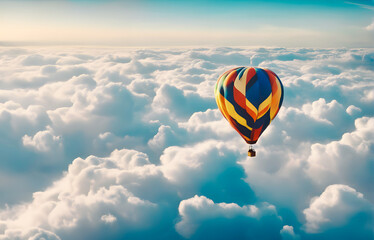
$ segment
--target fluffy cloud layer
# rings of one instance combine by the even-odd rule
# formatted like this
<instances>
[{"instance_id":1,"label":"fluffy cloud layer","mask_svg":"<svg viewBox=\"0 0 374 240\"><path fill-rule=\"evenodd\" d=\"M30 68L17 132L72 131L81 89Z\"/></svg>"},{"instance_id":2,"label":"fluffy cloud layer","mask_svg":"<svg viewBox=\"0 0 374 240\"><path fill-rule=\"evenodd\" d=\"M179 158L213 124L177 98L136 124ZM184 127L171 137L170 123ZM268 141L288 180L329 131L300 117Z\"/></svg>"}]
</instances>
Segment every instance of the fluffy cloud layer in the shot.
<instances>
[{"instance_id":1,"label":"fluffy cloud layer","mask_svg":"<svg viewBox=\"0 0 374 240\"><path fill-rule=\"evenodd\" d=\"M306 218L305 230L309 233L320 233L324 232L333 233L345 237L351 236L351 238L366 239L373 237L374 209L372 205L364 198L363 194L348 186L336 184L327 187L321 195L313 199L309 207L303 211ZM350 229L346 229L346 226L350 226Z\"/></svg>"},{"instance_id":2,"label":"fluffy cloud layer","mask_svg":"<svg viewBox=\"0 0 374 240\"><path fill-rule=\"evenodd\" d=\"M179 49L28 49L4 48L0 51L0 191L4 193L0 198L0 239L132 239L205 239L209 236L215 239L330 239L357 236L362 239L374 239L373 221L374 147L374 86L372 80L374 65L374 51L367 49L295 49L271 48L241 49L235 48ZM216 106L213 94L213 87L219 74L238 65L252 65L269 68L278 74L285 87L285 101L277 118L265 132L256 146L257 158L246 158L247 146L223 118Z\"/></svg>"},{"instance_id":3,"label":"fluffy cloud layer","mask_svg":"<svg viewBox=\"0 0 374 240\"><path fill-rule=\"evenodd\" d=\"M193 198L187 199L182 201L179 206L179 213L181 217L181 221L176 224L176 229L180 234L186 238L192 238L202 239L208 236L214 239L228 239L232 238L243 239L275 239L279 238L279 232L281 220L278 216L274 206L264 203L259 206L251 205L245 205L241 207L234 203L223 203L215 204L212 200L202 196L194 196Z\"/></svg>"}]
</instances>

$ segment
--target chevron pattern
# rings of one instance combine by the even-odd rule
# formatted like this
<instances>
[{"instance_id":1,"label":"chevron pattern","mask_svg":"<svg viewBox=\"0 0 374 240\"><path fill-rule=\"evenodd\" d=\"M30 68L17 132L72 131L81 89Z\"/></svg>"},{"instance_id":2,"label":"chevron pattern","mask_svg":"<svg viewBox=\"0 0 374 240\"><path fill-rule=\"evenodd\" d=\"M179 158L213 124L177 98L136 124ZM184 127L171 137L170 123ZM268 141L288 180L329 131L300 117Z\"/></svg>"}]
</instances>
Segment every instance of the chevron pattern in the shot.
<instances>
[{"instance_id":1,"label":"chevron pattern","mask_svg":"<svg viewBox=\"0 0 374 240\"><path fill-rule=\"evenodd\" d=\"M218 107L223 115L234 129L239 133L248 144L254 144L277 114L282 104L284 92L282 83L275 73L267 69L251 67L238 67L225 72L218 79L215 88L215 97Z\"/></svg>"}]
</instances>

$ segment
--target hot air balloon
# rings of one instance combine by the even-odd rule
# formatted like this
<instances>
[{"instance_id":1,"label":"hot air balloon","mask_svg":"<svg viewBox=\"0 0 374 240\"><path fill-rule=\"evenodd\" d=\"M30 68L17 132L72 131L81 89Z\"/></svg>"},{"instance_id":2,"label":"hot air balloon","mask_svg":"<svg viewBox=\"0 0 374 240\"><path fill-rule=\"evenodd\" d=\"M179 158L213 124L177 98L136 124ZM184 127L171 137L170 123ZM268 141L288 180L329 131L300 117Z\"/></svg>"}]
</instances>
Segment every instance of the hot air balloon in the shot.
<instances>
[{"instance_id":1,"label":"hot air balloon","mask_svg":"<svg viewBox=\"0 0 374 240\"><path fill-rule=\"evenodd\" d=\"M218 107L223 115L230 124L250 146L248 156L254 157L257 154L251 145L256 143L261 135L276 116L282 104L284 92L282 83L276 74L270 70L256 67L238 67L227 71L219 77L215 86L215 97Z\"/></svg>"}]
</instances>

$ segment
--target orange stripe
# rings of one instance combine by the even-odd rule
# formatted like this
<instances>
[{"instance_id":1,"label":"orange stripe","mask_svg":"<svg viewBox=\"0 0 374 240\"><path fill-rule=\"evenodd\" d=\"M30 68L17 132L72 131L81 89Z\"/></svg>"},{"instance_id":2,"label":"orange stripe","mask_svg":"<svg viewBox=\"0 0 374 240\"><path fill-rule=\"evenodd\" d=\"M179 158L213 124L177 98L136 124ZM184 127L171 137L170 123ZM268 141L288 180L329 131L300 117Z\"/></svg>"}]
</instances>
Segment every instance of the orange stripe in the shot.
<instances>
[{"instance_id":1,"label":"orange stripe","mask_svg":"<svg viewBox=\"0 0 374 240\"><path fill-rule=\"evenodd\" d=\"M260 112L259 113L258 115L260 119L268 110L269 110L270 106L269 104L267 107Z\"/></svg>"},{"instance_id":2,"label":"orange stripe","mask_svg":"<svg viewBox=\"0 0 374 240\"><path fill-rule=\"evenodd\" d=\"M269 79L272 89L272 93L274 96L277 90L278 90L278 86L277 86L275 74L271 71L267 69L263 69L267 72Z\"/></svg>"},{"instance_id":3,"label":"orange stripe","mask_svg":"<svg viewBox=\"0 0 374 240\"><path fill-rule=\"evenodd\" d=\"M277 91L273 97L272 100L272 102L270 110L270 118L272 121L275 117L279 109L279 105L282 92L281 92L282 90L278 79L276 79Z\"/></svg>"},{"instance_id":4,"label":"orange stripe","mask_svg":"<svg viewBox=\"0 0 374 240\"><path fill-rule=\"evenodd\" d=\"M220 93L219 100L219 101L223 103L222 105L221 103L222 111L220 107L221 112L227 120L229 123L234 129L236 131L241 135L244 140L249 141L249 138L242 134L238 129L235 123L232 119L230 115L228 114L225 103L225 99Z\"/></svg>"},{"instance_id":5,"label":"orange stripe","mask_svg":"<svg viewBox=\"0 0 374 240\"><path fill-rule=\"evenodd\" d=\"M234 93L233 92L234 97L234 101L242 108L245 109L246 107L246 99L244 95L238 90L234 87L233 89Z\"/></svg>"},{"instance_id":6,"label":"orange stripe","mask_svg":"<svg viewBox=\"0 0 374 240\"><path fill-rule=\"evenodd\" d=\"M253 129L251 136L251 140L253 141L257 141L260 135L262 130L262 125L261 127L257 129Z\"/></svg>"},{"instance_id":7,"label":"orange stripe","mask_svg":"<svg viewBox=\"0 0 374 240\"><path fill-rule=\"evenodd\" d=\"M257 120L257 114L250 109L251 108L246 107L246 112L250 115L254 122Z\"/></svg>"},{"instance_id":8,"label":"orange stripe","mask_svg":"<svg viewBox=\"0 0 374 240\"><path fill-rule=\"evenodd\" d=\"M246 110L246 111L250 116L253 120L255 122L257 118L257 113L255 112L247 106L246 101L247 101L246 96L246 90L245 88L241 89L237 89L240 88L244 85L240 85L243 83L238 83L238 81L242 81L247 80L248 76L252 77L251 76L251 74L255 74L256 73L253 68L247 68L241 78L238 78L239 74L236 78L234 84L234 99L237 104L241 107ZM253 70L251 73L247 73L252 69Z\"/></svg>"},{"instance_id":9,"label":"orange stripe","mask_svg":"<svg viewBox=\"0 0 374 240\"><path fill-rule=\"evenodd\" d=\"M253 78L256 73L256 72L255 68L252 67L250 68L246 71L246 77L245 75L246 80L246 84L248 84L249 81ZM257 115L258 113L254 111L246 105L246 112L250 115L254 122L256 122L257 118Z\"/></svg>"},{"instance_id":10,"label":"orange stripe","mask_svg":"<svg viewBox=\"0 0 374 240\"><path fill-rule=\"evenodd\" d=\"M275 74L271 71L266 69L267 74L268 74L272 89L272 93L273 95L270 110L270 120L273 120L278 112L279 110L279 104L281 96L281 87L278 79Z\"/></svg>"},{"instance_id":11,"label":"orange stripe","mask_svg":"<svg viewBox=\"0 0 374 240\"><path fill-rule=\"evenodd\" d=\"M247 73L246 80L246 84L248 84L248 83L256 73L256 72L255 68L251 67L251 69L250 67Z\"/></svg>"},{"instance_id":12,"label":"orange stripe","mask_svg":"<svg viewBox=\"0 0 374 240\"><path fill-rule=\"evenodd\" d=\"M219 108L226 119L229 120L230 118L225 105L225 99L219 92L219 95L217 103L219 103L220 108L219 106Z\"/></svg>"},{"instance_id":13,"label":"orange stripe","mask_svg":"<svg viewBox=\"0 0 374 240\"><path fill-rule=\"evenodd\" d=\"M233 83L233 82L235 79L237 75L237 71L233 71L229 73L226 78L224 83L223 84L223 85L225 88L232 83Z\"/></svg>"}]
</instances>

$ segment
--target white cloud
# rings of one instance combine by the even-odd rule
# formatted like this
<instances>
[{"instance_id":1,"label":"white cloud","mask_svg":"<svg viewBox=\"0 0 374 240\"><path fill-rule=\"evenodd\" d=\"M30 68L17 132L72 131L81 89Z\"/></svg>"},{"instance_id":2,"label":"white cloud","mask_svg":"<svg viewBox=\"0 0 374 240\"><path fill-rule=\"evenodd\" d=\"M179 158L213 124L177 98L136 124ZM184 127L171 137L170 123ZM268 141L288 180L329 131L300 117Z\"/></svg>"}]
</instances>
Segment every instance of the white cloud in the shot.
<instances>
[{"instance_id":1,"label":"white cloud","mask_svg":"<svg viewBox=\"0 0 374 240\"><path fill-rule=\"evenodd\" d=\"M109 224L114 223L117 219L116 217L110 214L106 214L108 215L102 215L101 218L102 221Z\"/></svg>"},{"instance_id":2,"label":"white cloud","mask_svg":"<svg viewBox=\"0 0 374 240\"><path fill-rule=\"evenodd\" d=\"M353 233L358 233L357 237L360 238L363 236L372 236L374 230L372 226L374 214L373 206L365 199L363 194L346 185L335 184L327 187L321 195L312 200L309 207L303 211L306 219L305 227L307 232L312 233L320 233L332 229L346 226L350 226L350 236Z\"/></svg>"},{"instance_id":3,"label":"white cloud","mask_svg":"<svg viewBox=\"0 0 374 240\"><path fill-rule=\"evenodd\" d=\"M374 29L374 20L373 22L364 28L368 31L373 31Z\"/></svg>"},{"instance_id":4,"label":"white cloud","mask_svg":"<svg viewBox=\"0 0 374 240\"><path fill-rule=\"evenodd\" d=\"M32 202L9 208L0 212L0 220L4 225L4 234L20 228L41 228L54 232L63 238L78 236L85 238L90 235L82 233L82 227L99 236L103 234L94 229L102 229L104 225L125 224L120 229L111 235L115 236L140 231L156 231L165 224L172 224L177 215L167 215L173 212L173 205L176 210L181 197L188 196L196 192L209 195L219 200L233 200L244 203L250 201L254 201L252 192L242 179L243 172L232 156L233 150L227 149L222 143L211 141L194 146L182 148L169 147L161 157L161 165L157 166L151 163L147 155L138 151L125 149L115 150L106 158L91 156L85 159L78 158L73 161L64 176L44 191L34 193ZM269 211L271 216L275 214L274 223L277 227L279 222L274 206L266 205L258 207L265 212ZM250 218L258 218L257 207L251 206ZM189 156L185 153L192 152L196 153ZM221 190L222 194L216 194L216 190ZM224 178L228 173L231 179ZM236 185L235 189L231 189L232 185Z\"/></svg>"},{"instance_id":5,"label":"white cloud","mask_svg":"<svg viewBox=\"0 0 374 240\"><path fill-rule=\"evenodd\" d=\"M160 158L162 172L167 179L178 187L178 193L182 198L197 194L204 195L218 201L235 201L238 203L248 203L253 202L255 198L251 189L243 180L244 172L240 165L237 163L237 159L240 155L236 146L229 147L223 142L219 142L211 140L190 146L182 147L175 146L165 149L163 154ZM232 188L232 184L237 187Z\"/></svg>"},{"instance_id":6,"label":"white cloud","mask_svg":"<svg viewBox=\"0 0 374 240\"><path fill-rule=\"evenodd\" d=\"M359 108L353 105L350 105L346 110L346 112L350 115L354 115L360 113L362 110Z\"/></svg>"},{"instance_id":7,"label":"white cloud","mask_svg":"<svg viewBox=\"0 0 374 240\"><path fill-rule=\"evenodd\" d=\"M313 180L315 182L321 185L340 183L347 184L356 188L357 188L371 199L374 199L374 197L371 186L374 181L371 171L372 171L371 166L373 159L373 153L371 150L374 145L374 118L363 117L355 120L356 130L349 133L345 133L339 141L333 141L325 145L316 143L311 146L311 153L307 161L308 163L306 172Z\"/></svg>"},{"instance_id":8,"label":"white cloud","mask_svg":"<svg viewBox=\"0 0 374 240\"><path fill-rule=\"evenodd\" d=\"M341 239L348 227L344 226L327 228L321 222L305 221L303 209L316 209L308 205L313 196L320 195L329 185L340 184L350 186L363 194L368 201L373 201L372 183L373 135L373 65L374 54L371 49L336 49L222 48L168 49L94 49L60 48L0 49L0 190L0 203L9 205L0 211L0 236L4 238L27 238L39 233L46 237L66 239L92 239L104 237L119 239L126 237L134 239L158 238L179 239L181 233L196 239L205 239L211 229L222 229L216 237L229 238L236 232L244 239L266 237L269 232L273 239L291 239L320 237ZM247 145L230 126L216 107L212 90L217 78L222 72L239 65L255 65L269 68L276 72L284 84L285 96L282 109L256 145L257 158L246 158ZM267 218L245 217L248 205L264 211L263 202L268 202L279 210L277 214L269 216L271 224L267 225ZM191 203L197 199L208 208L193 215L188 211L177 211L180 204L194 211L199 208ZM315 224L321 233L305 232L307 228L299 228ZM331 225L339 223L332 215Z\"/></svg>"},{"instance_id":9,"label":"white cloud","mask_svg":"<svg viewBox=\"0 0 374 240\"><path fill-rule=\"evenodd\" d=\"M300 239L300 236L296 234L295 233L293 227L288 225L287 225L283 226L283 227L280 232L281 235L283 240L296 240Z\"/></svg>"},{"instance_id":10,"label":"white cloud","mask_svg":"<svg viewBox=\"0 0 374 240\"><path fill-rule=\"evenodd\" d=\"M342 135L339 140L326 141L326 133L320 132L325 138L326 143L310 143L310 138L296 145L291 140L285 141L281 133L271 128L269 134L263 137L265 142L257 147L258 156L253 159L248 159L242 163L247 175L247 181L258 196L276 205L286 206L291 209L294 209L296 215L301 218L297 211L306 208L305 203L310 200L311 195L320 193L326 186L337 183L349 185L357 189L365 195L367 199L374 200L372 185L374 181L372 174L372 168L373 154L371 150L373 145L373 140L374 126L372 118L364 117L355 120L355 129ZM275 127L275 129L282 127L280 120ZM292 140L294 135L290 135ZM284 143L278 140L281 139Z\"/></svg>"},{"instance_id":11,"label":"white cloud","mask_svg":"<svg viewBox=\"0 0 374 240\"><path fill-rule=\"evenodd\" d=\"M181 141L184 136L182 134L178 134L169 126L161 125L158 130L157 134L150 140L149 139L148 145L155 151L161 152L166 148L173 145L178 145Z\"/></svg>"},{"instance_id":12,"label":"white cloud","mask_svg":"<svg viewBox=\"0 0 374 240\"><path fill-rule=\"evenodd\" d=\"M6 230L4 234L0 235L0 239L3 240L61 240L59 236L58 236L52 232L39 228L19 228L21 229L16 229Z\"/></svg>"},{"instance_id":13,"label":"white cloud","mask_svg":"<svg viewBox=\"0 0 374 240\"><path fill-rule=\"evenodd\" d=\"M217 109L209 109L204 112L196 112L189 118L187 122L182 122L178 123L179 126L186 129L190 134L193 133L199 134L199 137L207 136L211 135L212 136L223 138L223 136L228 136L232 137L233 130L227 123L227 122L222 116L221 112Z\"/></svg>"},{"instance_id":14,"label":"white cloud","mask_svg":"<svg viewBox=\"0 0 374 240\"><path fill-rule=\"evenodd\" d=\"M182 201L179 206L179 212L181 219L175 226L177 231L186 238L191 238L197 231L197 234L203 236L208 232L210 237L216 239L223 239L233 235L240 239L245 238L251 239L252 237L265 238L277 238L277 234L274 231L279 225L281 221L274 206L263 202L260 206L250 205L245 205L241 207L234 203L215 203L210 199L203 196L196 196ZM219 223L214 224L214 219L221 219ZM269 231L259 231L259 228L265 228ZM261 235L257 235L256 231L261 232ZM262 218L267 219L262 222Z\"/></svg>"},{"instance_id":15,"label":"white cloud","mask_svg":"<svg viewBox=\"0 0 374 240\"><path fill-rule=\"evenodd\" d=\"M127 225L121 232L131 231L134 228L143 228L153 221L153 215L157 213L157 204L151 202L138 197L125 188L126 184L122 185L119 182L126 182L121 175L136 174L140 169L139 176L147 177L147 173L143 171L152 170L152 166L149 161L146 155L132 150L116 150L107 158L99 158L92 156L84 160L79 158L73 161L67 173L50 187L44 191L34 193L32 202L28 204L24 204L15 208L9 209L0 213L0 218L6 226L5 231L5 235L17 229L40 227L57 233L61 236L72 234L80 234L80 226L90 226L92 231L95 226L99 226L101 222L113 224L117 222ZM137 180L129 178L133 181Z\"/></svg>"},{"instance_id":16,"label":"white cloud","mask_svg":"<svg viewBox=\"0 0 374 240\"><path fill-rule=\"evenodd\" d=\"M341 105L335 100L331 101L330 103L326 103L325 99L321 98L319 100L315 101L312 103L303 105L302 109L304 113L317 121L320 121L325 122L332 125L336 123L339 118L336 118L337 114L339 114L339 110L341 113L343 109ZM330 120L335 120L334 123Z\"/></svg>"},{"instance_id":17,"label":"white cloud","mask_svg":"<svg viewBox=\"0 0 374 240\"><path fill-rule=\"evenodd\" d=\"M372 103L374 100L374 90L370 89L366 90L364 92L364 97L362 98L364 101Z\"/></svg>"},{"instance_id":18,"label":"white cloud","mask_svg":"<svg viewBox=\"0 0 374 240\"><path fill-rule=\"evenodd\" d=\"M198 94L193 92L189 93L185 93L181 90L176 87L165 84L160 87L157 91L153 101L152 105L154 109L158 109L164 114L172 115L173 117L183 119L187 119L195 112L208 110L206 109L215 107L213 99L209 98L203 98Z\"/></svg>"},{"instance_id":19,"label":"white cloud","mask_svg":"<svg viewBox=\"0 0 374 240\"><path fill-rule=\"evenodd\" d=\"M36 54L32 55L29 55L24 58L21 63L26 66L35 66L33 65L39 66L51 64L55 64L57 60L57 58L55 57L46 57L42 55Z\"/></svg>"},{"instance_id":20,"label":"white cloud","mask_svg":"<svg viewBox=\"0 0 374 240\"><path fill-rule=\"evenodd\" d=\"M23 136L22 141L24 146L27 147L34 149L41 152L56 151L62 148L61 136L55 136L52 129L48 126L46 130L37 132L33 137L26 135Z\"/></svg>"}]
</instances>

